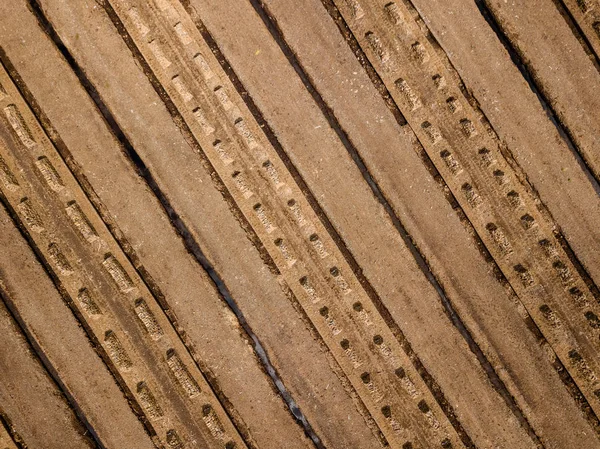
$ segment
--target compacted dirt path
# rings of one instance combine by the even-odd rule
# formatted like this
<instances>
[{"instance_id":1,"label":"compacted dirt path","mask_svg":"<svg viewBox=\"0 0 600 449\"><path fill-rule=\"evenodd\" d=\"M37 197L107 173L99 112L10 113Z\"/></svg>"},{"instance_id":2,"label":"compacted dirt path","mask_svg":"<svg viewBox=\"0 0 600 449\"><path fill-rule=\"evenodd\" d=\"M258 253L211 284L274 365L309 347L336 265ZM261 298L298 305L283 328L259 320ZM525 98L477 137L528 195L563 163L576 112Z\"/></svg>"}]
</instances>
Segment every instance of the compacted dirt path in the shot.
<instances>
[{"instance_id":1,"label":"compacted dirt path","mask_svg":"<svg viewBox=\"0 0 600 449\"><path fill-rule=\"evenodd\" d=\"M525 3L488 0L16 0L0 4L0 322L0 448L378 448L600 448L600 227L600 171L598 109L600 6L595 0L537 0Z\"/></svg>"}]
</instances>

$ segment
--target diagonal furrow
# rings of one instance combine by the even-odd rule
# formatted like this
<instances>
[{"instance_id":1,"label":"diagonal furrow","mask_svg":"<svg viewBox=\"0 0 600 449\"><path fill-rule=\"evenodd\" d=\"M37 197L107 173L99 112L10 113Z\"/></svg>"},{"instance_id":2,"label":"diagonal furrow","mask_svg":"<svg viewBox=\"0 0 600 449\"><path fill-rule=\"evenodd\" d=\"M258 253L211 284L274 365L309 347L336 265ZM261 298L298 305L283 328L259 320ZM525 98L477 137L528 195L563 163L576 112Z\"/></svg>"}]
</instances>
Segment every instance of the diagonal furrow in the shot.
<instances>
[{"instance_id":1,"label":"diagonal furrow","mask_svg":"<svg viewBox=\"0 0 600 449\"><path fill-rule=\"evenodd\" d=\"M600 2L597 0L554 0L559 10L567 22L571 27L574 33L590 57L595 59L595 66L600 71Z\"/></svg>"},{"instance_id":2,"label":"diagonal furrow","mask_svg":"<svg viewBox=\"0 0 600 449\"><path fill-rule=\"evenodd\" d=\"M25 8L19 11L20 25L27 24L29 28L13 27L16 21L5 22L12 33L3 36L6 50L19 73L11 74L65 160L113 233L144 278L151 274L153 293L159 285L177 325L194 344L194 348L207 363L211 375L250 427L260 447L304 447L310 444L277 397L277 393L256 364L251 347L236 335L228 336L227 328L235 334L240 332L239 323L211 288L205 289L201 281L203 273L189 254L169 221L145 181L136 175L127 154L116 140L98 110L104 101L139 154L153 170L154 175L206 254L261 339L275 368L280 372L289 390L313 423L317 423L319 435L325 435L328 447L334 444L368 448L378 444L363 406L309 322L304 317L293 296L263 264L243 221L217 183L213 184L217 177L194 152L197 145L177 120L171 121L172 106L165 108L144 75L120 37L128 33L110 16L91 2L61 2L44 2L44 9L69 49L102 95L100 106L91 101L89 86L80 85L76 77L49 40L45 39ZM72 43L73 32L80 37L81 29L63 21L73 17L73 7L94 23L85 29L94 30L87 38L78 41L94 49L91 53ZM36 46L21 47L22 37L36 35ZM114 80L123 88L116 97L108 87ZM38 70L38 54L43 54L44 72ZM273 433L273 421L282 430ZM129 193L125 198L115 186ZM111 70L115 63L121 69L117 72ZM131 114L145 118L131 120ZM94 15L85 16L87 7ZM25 51L27 58L16 57Z\"/></svg>"},{"instance_id":3,"label":"diagonal furrow","mask_svg":"<svg viewBox=\"0 0 600 449\"><path fill-rule=\"evenodd\" d=\"M7 427L0 419L0 446L7 449L18 449L17 443L13 439L13 438L9 432Z\"/></svg>"},{"instance_id":4,"label":"diagonal furrow","mask_svg":"<svg viewBox=\"0 0 600 449\"><path fill-rule=\"evenodd\" d=\"M281 161L241 102L207 46L178 4L160 1L151 7L121 2L111 3L131 34L138 47L167 91L245 216L261 240L293 292L359 393L388 440L394 444L403 444L412 440L459 442L434 401L413 368L410 361L358 282ZM422 401L428 407L417 408ZM401 404L412 404L411 409Z\"/></svg>"},{"instance_id":5,"label":"diagonal furrow","mask_svg":"<svg viewBox=\"0 0 600 449\"><path fill-rule=\"evenodd\" d=\"M2 134L3 181L2 192L14 214L27 231L29 237L71 299L85 326L103 348L113 372L132 395L158 441L170 443L202 441L211 447L244 445L228 417L158 304L121 253L118 246L90 204L74 179L23 102L4 70L0 75L2 84L8 95L2 99L0 105L6 118ZM48 209L52 206L63 212L54 214Z\"/></svg>"},{"instance_id":6,"label":"diagonal furrow","mask_svg":"<svg viewBox=\"0 0 600 449\"><path fill-rule=\"evenodd\" d=\"M78 419L79 412L72 408L74 404L64 396L65 391L62 385L57 385L52 373L47 369L47 364L38 357L37 351L28 334L22 332L19 321L10 309L6 283L4 278L0 283L0 329L3 345L0 354L0 401L2 405L0 412L0 447L11 449L33 447L44 447L50 449L58 449L66 446L78 449L104 449L104 445L97 439L89 425ZM17 241L20 237L18 231L13 225L5 210L0 208L0 225L4 235L11 234Z\"/></svg>"},{"instance_id":7,"label":"diagonal furrow","mask_svg":"<svg viewBox=\"0 0 600 449\"><path fill-rule=\"evenodd\" d=\"M530 75L543 99L543 103L556 118L559 124L558 128L565 133L595 178L596 182L600 180L600 164L597 149L599 134L597 114L598 102L596 93L600 86L600 75L599 66L593 50L588 47L585 42L589 34L581 36L572 32L576 22L571 21L568 12L577 11L572 4L567 10L551 1L541 1L534 6L530 3L516 3L512 5L492 0L477 0L475 4L513 57L517 57ZM581 1L578 9L588 11L587 17L594 17L594 1Z\"/></svg>"},{"instance_id":8,"label":"diagonal furrow","mask_svg":"<svg viewBox=\"0 0 600 449\"><path fill-rule=\"evenodd\" d=\"M429 41L425 24L400 2L375 5L359 2L340 1L336 4L417 136L524 305L571 373L593 408L598 411L597 380L598 338L594 318L598 313L597 305L584 282L555 237L555 225L543 212L538 199L521 182L503 155L497 138L460 90L454 73L447 68L436 49Z\"/></svg>"},{"instance_id":9,"label":"diagonal furrow","mask_svg":"<svg viewBox=\"0 0 600 449\"><path fill-rule=\"evenodd\" d=\"M12 449L38 445L48 432L48 447L134 447L288 449L351 447L435 448L514 447L600 447L600 299L595 228L598 182L596 99L600 37L599 0L540 0L539 4L485 0L283 0L24 0L0 8L0 233L0 316L10 351L1 351L0 446Z\"/></svg>"}]
</instances>

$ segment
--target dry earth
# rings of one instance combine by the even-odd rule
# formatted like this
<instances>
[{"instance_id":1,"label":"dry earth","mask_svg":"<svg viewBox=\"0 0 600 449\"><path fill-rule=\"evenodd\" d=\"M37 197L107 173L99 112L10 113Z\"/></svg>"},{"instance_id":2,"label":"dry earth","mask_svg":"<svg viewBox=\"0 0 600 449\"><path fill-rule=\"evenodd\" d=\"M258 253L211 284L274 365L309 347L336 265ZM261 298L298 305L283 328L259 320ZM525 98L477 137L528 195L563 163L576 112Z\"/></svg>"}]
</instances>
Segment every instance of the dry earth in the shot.
<instances>
[{"instance_id":1,"label":"dry earth","mask_svg":"<svg viewBox=\"0 0 600 449\"><path fill-rule=\"evenodd\" d=\"M402 449L465 448L600 449L600 4L599 0L13 0L0 2L0 360L0 449L128 448L349 449L387 447Z\"/></svg>"}]
</instances>

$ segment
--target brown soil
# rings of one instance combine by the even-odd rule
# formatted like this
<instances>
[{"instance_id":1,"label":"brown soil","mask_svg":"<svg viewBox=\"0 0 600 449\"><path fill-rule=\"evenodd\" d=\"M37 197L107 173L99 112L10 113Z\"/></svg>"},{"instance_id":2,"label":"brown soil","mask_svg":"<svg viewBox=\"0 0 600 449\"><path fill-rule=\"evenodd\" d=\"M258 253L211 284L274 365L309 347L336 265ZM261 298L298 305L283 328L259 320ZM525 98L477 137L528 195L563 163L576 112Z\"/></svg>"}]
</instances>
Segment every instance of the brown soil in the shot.
<instances>
[{"instance_id":1,"label":"brown soil","mask_svg":"<svg viewBox=\"0 0 600 449\"><path fill-rule=\"evenodd\" d=\"M600 301L599 96L600 3L595 0L539 0L524 3L489 0L230 0L17 0L0 4L0 323L0 448L6 448L375 448L600 448Z\"/></svg>"}]
</instances>

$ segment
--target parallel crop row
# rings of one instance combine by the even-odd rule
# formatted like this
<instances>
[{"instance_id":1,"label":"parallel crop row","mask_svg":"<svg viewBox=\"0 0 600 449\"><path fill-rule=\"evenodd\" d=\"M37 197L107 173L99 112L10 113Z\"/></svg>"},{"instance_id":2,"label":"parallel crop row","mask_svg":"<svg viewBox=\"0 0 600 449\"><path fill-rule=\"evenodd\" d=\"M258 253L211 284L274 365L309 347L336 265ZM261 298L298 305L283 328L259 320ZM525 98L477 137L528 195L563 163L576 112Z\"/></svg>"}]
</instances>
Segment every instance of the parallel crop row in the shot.
<instances>
[{"instance_id":1,"label":"parallel crop row","mask_svg":"<svg viewBox=\"0 0 600 449\"><path fill-rule=\"evenodd\" d=\"M56 279L72 301L72 305L91 337L98 342L114 375L133 398L159 445L175 448L194 447L235 448L245 445L166 316L127 260L20 96L3 69L0 73L1 92L0 107L2 118L0 128L0 192Z\"/></svg>"},{"instance_id":2,"label":"parallel crop row","mask_svg":"<svg viewBox=\"0 0 600 449\"><path fill-rule=\"evenodd\" d=\"M114 1L110 2L130 33L136 45L167 92L207 157L268 252L285 282L293 292L392 447L461 447L461 442L399 343L378 312L296 183L231 84L201 35L178 3L162 0L154 3Z\"/></svg>"}]
</instances>

